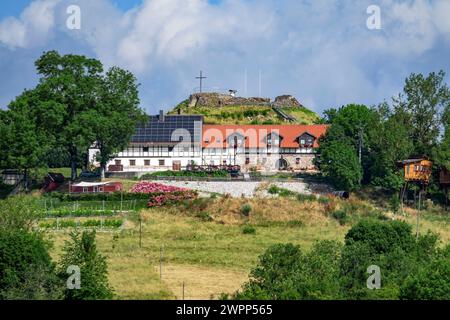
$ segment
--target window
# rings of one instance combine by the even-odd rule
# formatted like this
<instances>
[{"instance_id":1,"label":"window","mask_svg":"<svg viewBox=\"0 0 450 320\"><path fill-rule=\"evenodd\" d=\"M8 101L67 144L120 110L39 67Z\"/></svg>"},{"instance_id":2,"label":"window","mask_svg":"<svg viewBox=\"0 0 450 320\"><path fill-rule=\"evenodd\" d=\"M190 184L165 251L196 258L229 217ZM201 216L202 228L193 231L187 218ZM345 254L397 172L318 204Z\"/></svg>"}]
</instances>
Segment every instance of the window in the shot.
<instances>
[{"instance_id":1,"label":"window","mask_svg":"<svg viewBox=\"0 0 450 320\"><path fill-rule=\"evenodd\" d=\"M300 158L296 158L296 162L295 162L298 166L300 163Z\"/></svg>"},{"instance_id":2,"label":"window","mask_svg":"<svg viewBox=\"0 0 450 320\"><path fill-rule=\"evenodd\" d=\"M103 187L99 187L99 189L98 189L101 194L104 190Z\"/></svg>"},{"instance_id":3,"label":"window","mask_svg":"<svg viewBox=\"0 0 450 320\"><path fill-rule=\"evenodd\" d=\"M227 165L227 161L225 160L223 160L223 165Z\"/></svg>"},{"instance_id":4,"label":"window","mask_svg":"<svg viewBox=\"0 0 450 320\"><path fill-rule=\"evenodd\" d=\"M130 166L135 166L136 164L136 160L130 160Z\"/></svg>"},{"instance_id":5,"label":"window","mask_svg":"<svg viewBox=\"0 0 450 320\"><path fill-rule=\"evenodd\" d=\"M144 165L146 166L150 166L150 160L146 159L145 161L144 159Z\"/></svg>"},{"instance_id":6,"label":"window","mask_svg":"<svg viewBox=\"0 0 450 320\"><path fill-rule=\"evenodd\" d=\"M245 164L250 164L250 158L247 157L245 161Z\"/></svg>"},{"instance_id":7,"label":"window","mask_svg":"<svg viewBox=\"0 0 450 320\"><path fill-rule=\"evenodd\" d=\"M301 138L300 143L302 146L305 145L305 141L306 140L302 139Z\"/></svg>"},{"instance_id":8,"label":"window","mask_svg":"<svg viewBox=\"0 0 450 320\"><path fill-rule=\"evenodd\" d=\"M83 193L87 193L88 192L88 188L87 187L83 187Z\"/></svg>"},{"instance_id":9,"label":"window","mask_svg":"<svg viewBox=\"0 0 450 320\"><path fill-rule=\"evenodd\" d=\"M149 152L149 147L143 147L143 152Z\"/></svg>"},{"instance_id":10,"label":"window","mask_svg":"<svg viewBox=\"0 0 450 320\"><path fill-rule=\"evenodd\" d=\"M159 166L165 166L165 160L164 159L160 159L159 162Z\"/></svg>"},{"instance_id":11,"label":"window","mask_svg":"<svg viewBox=\"0 0 450 320\"><path fill-rule=\"evenodd\" d=\"M98 192L98 187L96 186L93 187L93 192L96 193Z\"/></svg>"}]
</instances>

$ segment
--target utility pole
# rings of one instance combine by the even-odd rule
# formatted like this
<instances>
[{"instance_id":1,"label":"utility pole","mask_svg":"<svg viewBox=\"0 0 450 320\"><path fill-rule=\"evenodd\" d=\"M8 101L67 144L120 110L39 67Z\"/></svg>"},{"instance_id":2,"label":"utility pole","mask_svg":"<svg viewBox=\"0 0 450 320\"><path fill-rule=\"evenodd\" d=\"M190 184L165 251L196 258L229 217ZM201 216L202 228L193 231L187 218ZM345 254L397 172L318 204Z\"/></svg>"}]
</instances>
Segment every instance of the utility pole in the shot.
<instances>
[{"instance_id":1,"label":"utility pole","mask_svg":"<svg viewBox=\"0 0 450 320\"><path fill-rule=\"evenodd\" d=\"M196 76L196 79L199 79L200 85L200 93L202 93L202 80L208 78L203 76L203 72L201 71L200 70L200 74L197 78Z\"/></svg>"}]
</instances>

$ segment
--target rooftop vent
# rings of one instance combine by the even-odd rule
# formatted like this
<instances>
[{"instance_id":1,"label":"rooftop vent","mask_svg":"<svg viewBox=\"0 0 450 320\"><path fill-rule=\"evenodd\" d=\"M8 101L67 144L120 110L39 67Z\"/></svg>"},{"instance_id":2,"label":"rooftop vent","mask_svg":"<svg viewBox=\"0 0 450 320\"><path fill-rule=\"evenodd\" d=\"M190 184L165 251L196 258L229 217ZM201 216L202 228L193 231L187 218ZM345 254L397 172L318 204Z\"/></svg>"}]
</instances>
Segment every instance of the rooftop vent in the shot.
<instances>
[{"instance_id":1,"label":"rooftop vent","mask_svg":"<svg viewBox=\"0 0 450 320\"><path fill-rule=\"evenodd\" d=\"M164 112L165 111L161 110L159 112L159 122L164 122L165 118L164 120Z\"/></svg>"}]
</instances>

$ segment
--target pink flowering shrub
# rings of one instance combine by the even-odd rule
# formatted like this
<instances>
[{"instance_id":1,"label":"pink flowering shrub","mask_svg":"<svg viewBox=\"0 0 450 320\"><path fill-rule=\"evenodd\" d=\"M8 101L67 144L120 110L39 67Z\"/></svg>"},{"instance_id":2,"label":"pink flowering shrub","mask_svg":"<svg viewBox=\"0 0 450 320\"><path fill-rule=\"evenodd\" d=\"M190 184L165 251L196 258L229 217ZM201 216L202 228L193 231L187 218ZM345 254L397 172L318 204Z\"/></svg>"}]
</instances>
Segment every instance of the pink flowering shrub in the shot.
<instances>
[{"instance_id":1,"label":"pink flowering shrub","mask_svg":"<svg viewBox=\"0 0 450 320\"><path fill-rule=\"evenodd\" d=\"M135 193L163 193L167 192L186 191L190 189L188 189L171 186L167 186L162 184L150 182L143 181L138 183L133 186L130 192Z\"/></svg>"},{"instance_id":2,"label":"pink flowering shrub","mask_svg":"<svg viewBox=\"0 0 450 320\"><path fill-rule=\"evenodd\" d=\"M163 185L158 183L148 182L139 182L131 188L131 192L136 193L144 193L149 194L149 199L146 207L159 207L164 205L178 202L186 200L195 199L197 196L197 192L189 189L181 188L170 186Z\"/></svg>"}]
</instances>

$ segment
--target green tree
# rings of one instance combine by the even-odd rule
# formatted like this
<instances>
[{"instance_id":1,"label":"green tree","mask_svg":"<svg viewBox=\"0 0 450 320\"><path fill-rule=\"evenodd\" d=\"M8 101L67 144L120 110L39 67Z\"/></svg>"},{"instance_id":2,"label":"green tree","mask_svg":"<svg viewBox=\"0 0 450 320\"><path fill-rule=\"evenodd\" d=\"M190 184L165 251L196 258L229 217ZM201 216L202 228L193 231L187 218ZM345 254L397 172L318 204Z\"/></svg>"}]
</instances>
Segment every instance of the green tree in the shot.
<instances>
[{"instance_id":1,"label":"green tree","mask_svg":"<svg viewBox=\"0 0 450 320\"><path fill-rule=\"evenodd\" d=\"M64 248L64 253L61 259L59 269L59 273L62 279L67 279L67 268L70 266L79 266L81 275L81 289L66 289L64 293L65 299L74 300L95 300L110 299L113 297L113 293L108 283L106 258L101 255L97 250L95 240L95 231L90 232L84 232L80 235L77 231L70 234L71 240L66 242Z\"/></svg>"},{"instance_id":2,"label":"green tree","mask_svg":"<svg viewBox=\"0 0 450 320\"><path fill-rule=\"evenodd\" d=\"M4 153L3 166L13 168L20 170L24 173L24 181L25 189L28 190L29 174L31 169L44 165L43 159L50 148L49 141L43 131L37 126L36 117L32 109L29 108L29 104L33 104L36 98L34 92L30 91L26 91L14 101L10 104L8 109L1 117L2 125L5 136L2 137L3 145L2 153Z\"/></svg>"},{"instance_id":3,"label":"green tree","mask_svg":"<svg viewBox=\"0 0 450 320\"><path fill-rule=\"evenodd\" d=\"M337 109L330 109L325 111L325 117L331 125L324 136L320 141L320 146L317 152L320 158L315 162L325 174L330 177L334 184L339 188L353 189L357 187L362 183L364 178L369 176L369 164L371 160L369 156L369 133L376 119L376 111L364 105L350 104Z\"/></svg>"},{"instance_id":4,"label":"green tree","mask_svg":"<svg viewBox=\"0 0 450 320\"><path fill-rule=\"evenodd\" d=\"M48 253L48 244L44 241L40 235L23 230L14 229L10 230L0 229L0 299L53 299L61 297L62 289L62 284L56 275L55 270L55 266Z\"/></svg>"},{"instance_id":5,"label":"green tree","mask_svg":"<svg viewBox=\"0 0 450 320\"><path fill-rule=\"evenodd\" d=\"M281 245L275 245L269 248L260 258L260 262L251 272L249 281L243 287L242 291L236 293L234 298L241 299L330 299L337 298L339 293L339 258L341 245L335 242L327 241L323 241L314 245L313 249L307 254L303 254L299 247L291 244Z\"/></svg>"},{"instance_id":6,"label":"green tree","mask_svg":"<svg viewBox=\"0 0 450 320\"><path fill-rule=\"evenodd\" d=\"M412 74L406 79L404 89L402 94L394 100L395 104L395 108L399 109L406 113L409 117L410 138L414 141L414 150L415 154L432 156L432 150L437 146L442 124L442 117L444 110L448 110L450 103L450 91L444 80L446 75L442 70L437 73L433 72L426 76L419 74Z\"/></svg>"},{"instance_id":7,"label":"green tree","mask_svg":"<svg viewBox=\"0 0 450 320\"><path fill-rule=\"evenodd\" d=\"M358 158L353 147L346 143L335 140L328 141L324 140L320 145L318 152L320 155L319 161L315 161L324 175L328 176L334 185L338 188L346 190L351 190L356 188L360 185L362 177L362 170L358 160Z\"/></svg>"},{"instance_id":8,"label":"green tree","mask_svg":"<svg viewBox=\"0 0 450 320\"><path fill-rule=\"evenodd\" d=\"M377 108L376 119L368 132L370 149L369 153L371 161L368 172L370 177L369 179L372 184L384 187L393 190L399 190L403 183L403 177L397 166L397 161L408 158L413 151L414 147L409 135L409 130L406 115L399 110L393 112L385 102Z\"/></svg>"},{"instance_id":9,"label":"green tree","mask_svg":"<svg viewBox=\"0 0 450 320\"><path fill-rule=\"evenodd\" d=\"M38 73L41 77L36 89L41 101L51 101L53 116L57 121L52 122L48 121L49 104L39 104L39 109L35 111L45 120L52 137L55 137L55 144L63 147L68 151L72 171L71 178L75 179L77 175L77 164L80 154L89 148L94 140L93 129L86 124L87 112L95 107L98 102L98 90L103 70L102 64L97 60L78 55L60 55L55 51L50 51L43 54L36 62Z\"/></svg>"},{"instance_id":10,"label":"green tree","mask_svg":"<svg viewBox=\"0 0 450 320\"><path fill-rule=\"evenodd\" d=\"M99 151L96 157L100 164L101 168L101 175L103 179L104 177L107 162L111 159L120 151L124 150L128 145L131 137L135 132L135 127L137 122L145 120L142 111L139 107L138 88L134 75L129 72L113 66L102 80L101 95L101 100L91 112L88 123L94 129L96 145Z\"/></svg>"},{"instance_id":11,"label":"green tree","mask_svg":"<svg viewBox=\"0 0 450 320\"><path fill-rule=\"evenodd\" d=\"M450 246L447 244L447 248L434 257L430 262L422 265L416 272L409 274L406 280L400 289L400 299L421 300L450 300Z\"/></svg>"}]
</instances>

